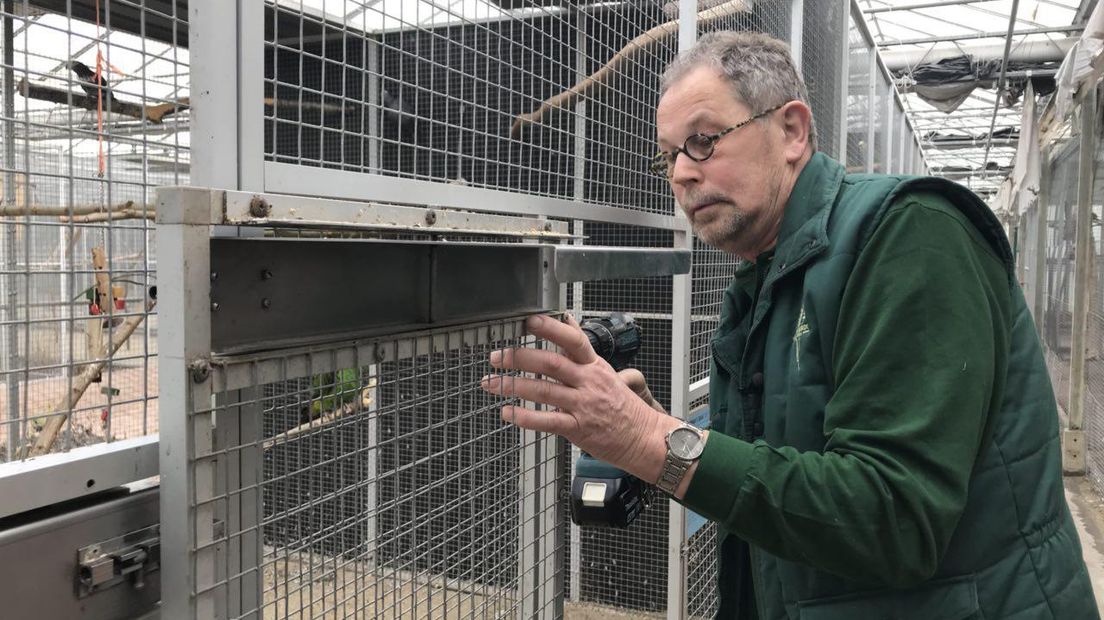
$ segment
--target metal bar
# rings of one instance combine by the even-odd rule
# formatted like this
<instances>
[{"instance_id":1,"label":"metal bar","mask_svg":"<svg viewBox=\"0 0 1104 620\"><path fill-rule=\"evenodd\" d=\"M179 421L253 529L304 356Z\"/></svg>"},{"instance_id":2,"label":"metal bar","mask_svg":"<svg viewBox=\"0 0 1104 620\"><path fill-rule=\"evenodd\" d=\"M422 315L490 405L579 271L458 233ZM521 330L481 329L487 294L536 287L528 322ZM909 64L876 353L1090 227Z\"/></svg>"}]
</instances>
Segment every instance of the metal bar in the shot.
<instances>
[{"instance_id":1,"label":"metal bar","mask_svg":"<svg viewBox=\"0 0 1104 620\"><path fill-rule=\"evenodd\" d=\"M231 4L236 4L237 16L237 62L236 75L237 131L237 162L238 188L251 191L262 191L264 186L264 158L265 108L259 103L264 100L265 54L264 37L265 3L239 0ZM193 165L199 158L198 154L192 157ZM234 91L223 84L221 90ZM193 82L191 93L198 92ZM203 115L196 115L199 121L203 120ZM196 181L193 177L193 183L199 184L202 180ZM191 47L193 55L197 51Z\"/></svg>"},{"instance_id":2,"label":"metal bar","mask_svg":"<svg viewBox=\"0 0 1104 620\"><path fill-rule=\"evenodd\" d=\"M861 9L867 15L882 13L901 11L909 11L917 9L941 7L966 4L973 4L983 0L939 0L941 1L926 2L904 5L876 7Z\"/></svg>"},{"instance_id":3,"label":"metal bar","mask_svg":"<svg viewBox=\"0 0 1104 620\"><path fill-rule=\"evenodd\" d=\"M261 194L231 191L223 193L224 212L213 214L219 219L211 224L238 225L258 224L269 226L283 224L300 228L310 226L417 231L427 233L472 233L558 239L570 237L567 223L528 217L515 217L453 210L372 203L363 203L289 195ZM221 201L216 195L214 202Z\"/></svg>"},{"instance_id":4,"label":"metal bar","mask_svg":"<svg viewBox=\"0 0 1104 620\"><path fill-rule=\"evenodd\" d=\"M1084 29L1079 26L1056 26L1052 27L1018 30L1010 32L984 32L965 34L905 39L894 41L884 41L877 43L880 48L896 46L970 40L974 39L1016 37L1025 35L1076 32L1080 32Z\"/></svg>"},{"instance_id":5,"label":"metal bar","mask_svg":"<svg viewBox=\"0 0 1104 620\"><path fill-rule=\"evenodd\" d=\"M848 118L848 104L850 65L850 34L851 12L842 17L842 24L839 35L842 39L840 46L840 55L839 59L840 79L836 85L838 89L837 96L839 104L839 123L837 137L837 160L846 164L847 160Z\"/></svg>"},{"instance_id":6,"label":"metal bar","mask_svg":"<svg viewBox=\"0 0 1104 620\"><path fill-rule=\"evenodd\" d=\"M1012 35L1018 11L1019 0L1013 0L1009 18L1008 33L1005 43L996 93L994 97L994 107L986 142L985 152L983 159L987 163L992 141L992 136L996 122L997 114L1000 104L1001 94L1005 87L1006 73L1006 69L1008 58L1012 43Z\"/></svg>"},{"instance_id":7,"label":"metal bar","mask_svg":"<svg viewBox=\"0 0 1104 620\"><path fill-rule=\"evenodd\" d=\"M875 155L877 115L875 111L877 106L877 82L880 78L878 71L878 49L868 42L870 59L869 63L868 104L867 108L868 112L866 162L865 161L866 172L873 173L875 164ZM853 4L853 12L857 3Z\"/></svg>"},{"instance_id":8,"label":"metal bar","mask_svg":"<svg viewBox=\"0 0 1104 620\"><path fill-rule=\"evenodd\" d=\"M1036 260L1034 277L1035 281L1035 298L1033 302L1033 313L1037 332L1041 341L1044 337L1043 329L1044 325L1046 302L1045 287L1047 266L1046 260L1048 229L1047 223L1048 219L1051 188L1051 166L1048 152L1040 152L1040 190L1037 201L1037 219ZM1039 148L1036 143L1035 148Z\"/></svg>"},{"instance_id":9,"label":"metal bar","mask_svg":"<svg viewBox=\"0 0 1104 620\"><path fill-rule=\"evenodd\" d=\"M375 39L368 39L364 42L367 47L367 101L374 105L368 112L368 172L373 173L380 173L380 154L382 145L381 136L380 119L382 98L380 84L380 43Z\"/></svg>"},{"instance_id":10,"label":"metal bar","mask_svg":"<svg viewBox=\"0 0 1104 620\"><path fill-rule=\"evenodd\" d=\"M689 394L691 370L690 364L692 294L692 274L674 276L672 285L671 360L671 391L670 414L682 420L688 419L691 400ZM668 541L668 619L686 618L690 602L687 593L688 560L684 551L688 537L686 508L676 501L669 501ZM674 233L674 247L690 253L693 249L694 238L690 225L686 220L684 231Z\"/></svg>"},{"instance_id":11,"label":"metal bar","mask_svg":"<svg viewBox=\"0 0 1104 620\"><path fill-rule=\"evenodd\" d=\"M148 435L142 437L75 448L68 452L47 454L30 460L0 464L0 496L5 498L0 507L0 518L84 496L158 475L158 435Z\"/></svg>"},{"instance_id":12,"label":"metal bar","mask_svg":"<svg viewBox=\"0 0 1104 620\"><path fill-rule=\"evenodd\" d=\"M211 450L210 381L203 375L203 365L210 352L210 272L209 229L204 213L210 206L193 199L190 204L174 205L183 220L194 219L193 223L159 224L157 232L158 281L173 283L159 292L159 320L175 329L160 331L158 356L161 495L162 581L174 585L163 592L162 611L167 617L180 618L215 617L215 610L210 599L200 602L194 592L213 581L211 558L194 552L198 544L209 542L213 532L213 515L208 507L198 508L196 503L200 496L210 496L212 476L209 466L193 466L192 460L197 452Z\"/></svg>"},{"instance_id":13,"label":"metal bar","mask_svg":"<svg viewBox=\"0 0 1104 620\"><path fill-rule=\"evenodd\" d=\"M266 192L338 198L399 204L414 204L456 208L475 211L519 215L544 215L552 217L623 224L669 230L678 229L674 216L660 215L602 205L481 188L461 186L451 184L302 166L275 162L265 162Z\"/></svg>"},{"instance_id":14,"label":"metal bar","mask_svg":"<svg viewBox=\"0 0 1104 620\"><path fill-rule=\"evenodd\" d=\"M791 54L798 75L802 75L803 37L803 28L804 0L790 0L790 42Z\"/></svg>"},{"instance_id":15,"label":"metal bar","mask_svg":"<svg viewBox=\"0 0 1104 620\"><path fill-rule=\"evenodd\" d=\"M582 97L576 105L574 132L574 159L573 198L581 203L585 199L586 183L586 146L589 108L586 97ZM570 550L568 564L571 601L577 602L581 599L581 559L582 545L580 528L573 520L569 525L569 536ZM588 57L586 53L588 46L588 33L591 26L590 16L585 11L576 11L578 21L576 26L575 83L582 83L589 73ZM577 322L582 319L584 288L582 281L573 283L573 305L571 309ZM586 244L583 235L585 228L583 220L577 219L572 223L575 239L571 242L578 247ZM581 456L581 450L571 443L570 454L572 479L574 479L578 460Z\"/></svg>"},{"instance_id":16,"label":"metal bar","mask_svg":"<svg viewBox=\"0 0 1104 620\"><path fill-rule=\"evenodd\" d=\"M887 92L886 109L887 120L884 144L885 151L884 160L884 172L892 174L894 171L893 144L895 112L896 107L895 104L894 89L891 83Z\"/></svg>"},{"instance_id":17,"label":"metal bar","mask_svg":"<svg viewBox=\"0 0 1104 620\"><path fill-rule=\"evenodd\" d=\"M689 376L689 362L691 291L691 276L678 274L672 281L671 368L671 413L677 416L685 416L688 403L685 399ZM667 620L681 620L687 617L688 600L686 586L687 562L684 553L686 510L679 502L669 501L668 506L668 524L667 547L668 568L667 583ZM692 47L697 41L697 2L693 0L678 0L680 19L678 49L684 51ZM686 252L686 269L678 272L688 274L690 270L690 260L693 247L693 236L688 222L681 210L676 210L678 227L674 231L673 246L676 252Z\"/></svg>"},{"instance_id":18,"label":"metal bar","mask_svg":"<svg viewBox=\"0 0 1104 620\"><path fill-rule=\"evenodd\" d=\"M1096 141L1097 90L1092 88L1085 92L1081 102L1081 139L1079 155L1077 211L1074 272L1075 277L1072 313L1068 426L1063 435L1063 470L1071 473L1084 472L1086 463L1083 427L1084 420L1086 336L1089 308L1092 296L1090 291L1093 253L1092 230L1092 195Z\"/></svg>"},{"instance_id":19,"label":"metal bar","mask_svg":"<svg viewBox=\"0 0 1104 620\"><path fill-rule=\"evenodd\" d=\"M191 184L233 189L239 186L238 170L239 160L239 88L226 86L238 84L238 62L226 62L227 49L237 51L239 42L238 1L208 3L189 9L189 36L191 95L191 106L205 112L195 115L191 136Z\"/></svg>"},{"instance_id":20,"label":"metal bar","mask_svg":"<svg viewBox=\"0 0 1104 620\"><path fill-rule=\"evenodd\" d=\"M568 282L689 274L691 263L691 251L687 249L663 250L648 248L577 246L555 246L554 251L554 277L560 282Z\"/></svg>"},{"instance_id":21,"label":"metal bar","mask_svg":"<svg viewBox=\"0 0 1104 620\"><path fill-rule=\"evenodd\" d=\"M217 238L210 242L210 284L211 348L222 353L239 352L303 341L320 342L368 334L395 333L417 327L455 323L494 316L523 314L549 309L541 291L551 278L553 257L546 246L530 244L468 244L260 238ZM339 290L342 296L342 304L314 303L310 300L326 300ZM661 264L662 259L644 257L641 264ZM599 262L586 275L603 268ZM480 274L480 278L465 277L472 273Z\"/></svg>"},{"instance_id":22,"label":"metal bar","mask_svg":"<svg viewBox=\"0 0 1104 620\"><path fill-rule=\"evenodd\" d=\"M13 0L3 0L3 30L4 86L3 101L4 125L4 205L15 206L17 198L15 174L11 171L15 166L14 104L15 86L14 69ZM12 370L19 368L17 320L17 305L16 278L13 274L0 277L0 301L3 307L2 315L7 325L4 329L2 355L5 365ZM6 378L8 431L7 452L9 456L16 454L22 438L22 427L19 423L20 415L20 392L18 377L13 374ZM3 247L4 268L10 273L16 269L16 225L6 224L0 242Z\"/></svg>"}]
</instances>

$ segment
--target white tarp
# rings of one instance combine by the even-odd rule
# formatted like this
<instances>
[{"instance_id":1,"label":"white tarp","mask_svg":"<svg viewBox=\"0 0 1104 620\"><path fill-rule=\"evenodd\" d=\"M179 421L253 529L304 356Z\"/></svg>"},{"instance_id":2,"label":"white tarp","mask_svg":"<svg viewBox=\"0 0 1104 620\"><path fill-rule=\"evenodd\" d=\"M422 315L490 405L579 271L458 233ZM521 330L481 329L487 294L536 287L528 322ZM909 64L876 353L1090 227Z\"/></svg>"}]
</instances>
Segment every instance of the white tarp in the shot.
<instances>
[{"instance_id":1,"label":"white tarp","mask_svg":"<svg viewBox=\"0 0 1104 620\"><path fill-rule=\"evenodd\" d=\"M1036 117L1036 106L1034 90L1029 80L1025 94L1015 164L1011 177L1012 185L1017 204L1009 205L1013 213L1021 213L1027 209L1039 193L1040 183L1040 163L1038 133L1038 125Z\"/></svg>"},{"instance_id":2,"label":"white tarp","mask_svg":"<svg viewBox=\"0 0 1104 620\"><path fill-rule=\"evenodd\" d=\"M1102 54L1104 50L1104 3L1098 2L1087 22L1085 29L1077 43L1070 49L1055 76L1057 91L1055 98L1056 111L1059 118L1066 118L1072 109L1074 100L1083 83L1090 79L1100 67L1103 61Z\"/></svg>"}]
</instances>

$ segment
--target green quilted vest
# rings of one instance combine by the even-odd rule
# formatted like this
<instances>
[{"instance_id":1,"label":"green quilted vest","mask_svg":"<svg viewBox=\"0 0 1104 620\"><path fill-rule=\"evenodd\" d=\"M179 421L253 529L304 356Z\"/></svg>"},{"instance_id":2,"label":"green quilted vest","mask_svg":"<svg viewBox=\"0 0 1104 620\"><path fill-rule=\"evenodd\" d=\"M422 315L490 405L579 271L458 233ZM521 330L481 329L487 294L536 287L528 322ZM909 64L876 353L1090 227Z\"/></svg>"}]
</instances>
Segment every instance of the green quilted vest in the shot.
<instances>
[{"instance_id":1,"label":"green quilted vest","mask_svg":"<svg viewBox=\"0 0 1104 620\"><path fill-rule=\"evenodd\" d=\"M823 452L825 443L821 416L833 392L832 351L841 297L857 258L888 207L902 192L935 191L956 205L1005 260L1013 289L1009 359L1002 405L985 438L971 478L965 511L934 577L916 588L879 590L750 548L750 560L760 620L918 620L988 618L1080 620L1098 617L1076 530L1064 499L1056 409L1049 377L1034 325L1013 274L1013 257L1001 226L986 205L961 186L941 179L846 174L838 163L818 153L807 163L786 213L775 254L756 301L734 293L737 281L726 295L719 328L714 338L710 400L713 429L746 440L760 438L773 445ZM743 543L721 531L719 583L722 613L739 607L734 547ZM790 365L799 313L816 337L812 346L804 345L797 371Z\"/></svg>"}]
</instances>

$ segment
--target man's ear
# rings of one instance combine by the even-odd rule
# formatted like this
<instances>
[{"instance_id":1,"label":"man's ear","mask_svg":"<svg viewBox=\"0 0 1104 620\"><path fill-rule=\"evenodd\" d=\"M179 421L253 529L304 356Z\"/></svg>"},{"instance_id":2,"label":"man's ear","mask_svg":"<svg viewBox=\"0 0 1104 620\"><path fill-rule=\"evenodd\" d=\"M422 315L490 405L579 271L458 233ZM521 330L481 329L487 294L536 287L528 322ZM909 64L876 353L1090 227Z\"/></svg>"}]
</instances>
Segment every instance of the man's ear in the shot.
<instances>
[{"instance_id":1,"label":"man's ear","mask_svg":"<svg viewBox=\"0 0 1104 620\"><path fill-rule=\"evenodd\" d=\"M794 100L784 105L779 111L784 136L783 149L787 163L797 162L806 154L810 147L810 134L812 123L812 114L810 108L803 102Z\"/></svg>"}]
</instances>

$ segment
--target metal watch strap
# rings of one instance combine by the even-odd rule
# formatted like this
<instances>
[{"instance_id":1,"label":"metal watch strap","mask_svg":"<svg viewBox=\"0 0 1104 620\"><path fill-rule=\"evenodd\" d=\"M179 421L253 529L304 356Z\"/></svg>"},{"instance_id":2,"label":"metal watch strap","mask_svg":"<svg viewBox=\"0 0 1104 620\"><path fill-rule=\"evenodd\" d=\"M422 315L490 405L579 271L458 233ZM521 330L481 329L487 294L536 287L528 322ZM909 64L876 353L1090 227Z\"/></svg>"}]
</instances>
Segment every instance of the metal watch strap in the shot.
<instances>
[{"instance_id":1,"label":"metal watch strap","mask_svg":"<svg viewBox=\"0 0 1104 620\"><path fill-rule=\"evenodd\" d=\"M668 450L660 476L656 483L656 487L670 495L674 495L675 491L688 470L693 463L675 456Z\"/></svg>"},{"instance_id":2,"label":"metal watch strap","mask_svg":"<svg viewBox=\"0 0 1104 620\"><path fill-rule=\"evenodd\" d=\"M657 488L673 496L677 488L691 466L697 459L690 460L684 459L674 454L669 444L660 476L656 483ZM674 432L681 429L689 429L696 433L700 439L702 435L701 430L685 422L668 433L668 441Z\"/></svg>"}]
</instances>

